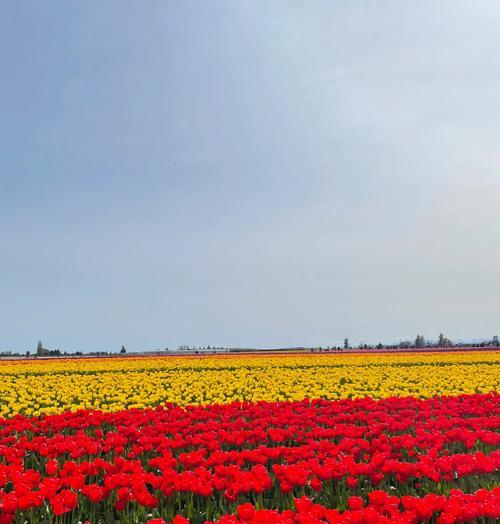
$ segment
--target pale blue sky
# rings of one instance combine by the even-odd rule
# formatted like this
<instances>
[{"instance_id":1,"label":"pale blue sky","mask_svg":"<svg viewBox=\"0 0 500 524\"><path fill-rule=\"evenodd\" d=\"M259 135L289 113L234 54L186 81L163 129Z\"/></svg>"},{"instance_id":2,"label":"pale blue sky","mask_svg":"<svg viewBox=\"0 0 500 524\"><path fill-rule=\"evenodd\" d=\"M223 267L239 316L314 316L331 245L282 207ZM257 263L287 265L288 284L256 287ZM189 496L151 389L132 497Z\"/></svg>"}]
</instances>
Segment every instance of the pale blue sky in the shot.
<instances>
[{"instance_id":1,"label":"pale blue sky","mask_svg":"<svg viewBox=\"0 0 500 524\"><path fill-rule=\"evenodd\" d=\"M252 346L334 344L346 336L356 341L396 340L421 333L434 338L441 331L456 340L500 334L500 4L496 1L357 1L122 1L101 2L25 1L3 3L0 10L0 350L32 350L40 337L46 346L74 350L174 347L178 344Z\"/></svg>"}]
</instances>

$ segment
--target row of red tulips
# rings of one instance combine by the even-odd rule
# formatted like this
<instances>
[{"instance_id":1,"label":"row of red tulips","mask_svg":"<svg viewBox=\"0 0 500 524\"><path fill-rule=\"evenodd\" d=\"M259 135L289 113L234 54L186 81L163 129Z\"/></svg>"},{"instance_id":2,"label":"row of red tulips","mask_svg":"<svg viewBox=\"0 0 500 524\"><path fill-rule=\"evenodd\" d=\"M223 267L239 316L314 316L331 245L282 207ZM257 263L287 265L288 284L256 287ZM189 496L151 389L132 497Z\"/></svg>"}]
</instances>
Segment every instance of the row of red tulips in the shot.
<instances>
[{"instance_id":1,"label":"row of red tulips","mask_svg":"<svg viewBox=\"0 0 500 524\"><path fill-rule=\"evenodd\" d=\"M263 509L259 510L249 503L239 505L234 515L226 515L214 522L206 520L205 524L372 524L415 524L432 520L439 524L450 524L474 521L496 521L500 516L500 488L496 488L491 491L479 490L473 494L465 494L459 490L453 489L449 497L429 494L422 498L407 496L399 498L380 491L373 491L368 494L367 505L361 497L353 496L348 499L348 509L342 512L313 502L310 498L303 497L294 501L294 510L279 511ZM173 518L173 524L190 524L190 520L179 515ZM163 518L149 519L148 524L168 524Z\"/></svg>"},{"instance_id":2,"label":"row of red tulips","mask_svg":"<svg viewBox=\"0 0 500 524\"><path fill-rule=\"evenodd\" d=\"M498 507L498 491L477 490L482 487L492 490L500 483L500 396L493 394L429 399L397 398L375 401L368 399L337 401L318 400L287 403L232 404L182 408L171 406L106 414L95 410L31 419L18 416L0 423L0 522L85 522L145 522L157 518L189 518L193 524L220 518L220 522L322 522L334 517L340 522L388 522L385 508L374 521L374 494L387 494L393 513L391 522L412 522L422 516L407 504L413 499L419 507L433 500L435 504L429 518L439 517L443 523L450 507L467 506L460 515L492 518L483 506ZM312 521L299 507L292 516L293 500L306 495L314 499ZM238 511L245 506L254 520L244 521ZM457 488L477 495L458 495ZM367 500L367 507L352 507ZM319 515L320 507L328 513Z\"/></svg>"}]
</instances>

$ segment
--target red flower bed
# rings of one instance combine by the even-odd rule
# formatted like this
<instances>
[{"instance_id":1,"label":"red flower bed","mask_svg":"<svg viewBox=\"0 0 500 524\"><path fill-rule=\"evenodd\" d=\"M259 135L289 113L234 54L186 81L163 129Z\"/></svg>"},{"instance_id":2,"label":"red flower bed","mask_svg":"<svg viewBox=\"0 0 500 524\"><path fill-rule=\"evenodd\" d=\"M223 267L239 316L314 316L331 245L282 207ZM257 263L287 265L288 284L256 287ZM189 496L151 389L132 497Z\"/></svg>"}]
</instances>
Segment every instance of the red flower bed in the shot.
<instances>
[{"instance_id":1,"label":"red flower bed","mask_svg":"<svg viewBox=\"0 0 500 524\"><path fill-rule=\"evenodd\" d=\"M108 413L84 411L31 419L19 416L0 422L0 524L14 522L116 522L139 523L188 522L313 524L323 522L355 523L412 522L463 522L470 521L493 522L500 517L500 396L493 394L428 399L396 398L374 401L370 399L217 405L182 408L172 406Z\"/></svg>"}]
</instances>

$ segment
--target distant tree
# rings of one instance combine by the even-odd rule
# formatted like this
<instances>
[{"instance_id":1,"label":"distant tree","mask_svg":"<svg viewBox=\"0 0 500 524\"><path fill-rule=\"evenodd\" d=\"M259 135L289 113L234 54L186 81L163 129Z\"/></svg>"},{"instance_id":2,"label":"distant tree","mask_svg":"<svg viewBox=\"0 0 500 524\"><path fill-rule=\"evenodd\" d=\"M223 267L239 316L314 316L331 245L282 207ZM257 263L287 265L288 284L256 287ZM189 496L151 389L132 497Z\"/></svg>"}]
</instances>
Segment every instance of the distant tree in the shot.
<instances>
[{"instance_id":1,"label":"distant tree","mask_svg":"<svg viewBox=\"0 0 500 524\"><path fill-rule=\"evenodd\" d=\"M122 345L120 352L121 354L125 354L126 352L126 348Z\"/></svg>"},{"instance_id":2,"label":"distant tree","mask_svg":"<svg viewBox=\"0 0 500 524\"><path fill-rule=\"evenodd\" d=\"M347 338L345 338L344 343L344 349L349 349L350 345L349 347L349 339Z\"/></svg>"},{"instance_id":3,"label":"distant tree","mask_svg":"<svg viewBox=\"0 0 500 524\"><path fill-rule=\"evenodd\" d=\"M497 335L494 335L492 341L492 345L496 347L500 347L500 343L499 338Z\"/></svg>"},{"instance_id":4,"label":"distant tree","mask_svg":"<svg viewBox=\"0 0 500 524\"><path fill-rule=\"evenodd\" d=\"M375 347L380 350L380 349L384 349L382 348L384 347L382 343L381 342Z\"/></svg>"},{"instance_id":5,"label":"distant tree","mask_svg":"<svg viewBox=\"0 0 500 524\"><path fill-rule=\"evenodd\" d=\"M421 348L425 347L425 340L423 336L421 335L417 335L414 344L415 348Z\"/></svg>"},{"instance_id":6,"label":"distant tree","mask_svg":"<svg viewBox=\"0 0 500 524\"><path fill-rule=\"evenodd\" d=\"M26 352L26 355L27 357L31 355L31 353L28 349Z\"/></svg>"},{"instance_id":7,"label":"distant tree","mask_svg":"<svg viewBox=\"0 0 500 524\"><path fill-rule=\"evenodd\" d=\"M166 353L169 349L168 347L165 347L165 348Z\"/></svg>"},{"instance_id":8,"label":"distant tree","mask_svg":"<svg viewBox=\"0 0 500 524\"><path fill-rule=\"evenodd\" d=\"M405 349L410 348L412 344L411 341L407 340L402 340L404 341L400 341L399 346L399 348L403 348Z\"/></svg>"},{"instance_id":9,"label":"distant tree","mask_svg":"<svg viewBox=\"0 0 500 524\"><path fill-rule=\"evenodd\" d=\"M452 345L451 341L447 338L441 333L440 334L438 340L438 347L444 348Z\"/></svg>"}]
</instances>

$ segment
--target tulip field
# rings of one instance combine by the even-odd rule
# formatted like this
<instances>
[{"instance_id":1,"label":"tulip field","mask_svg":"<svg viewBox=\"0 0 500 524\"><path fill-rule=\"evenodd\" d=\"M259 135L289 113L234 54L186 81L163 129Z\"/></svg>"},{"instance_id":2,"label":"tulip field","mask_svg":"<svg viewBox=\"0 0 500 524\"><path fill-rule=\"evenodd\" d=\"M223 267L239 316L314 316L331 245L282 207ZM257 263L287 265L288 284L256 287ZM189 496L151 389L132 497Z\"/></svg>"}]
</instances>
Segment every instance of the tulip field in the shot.
<instances>
[{"instance_id":1,"label":"tulip field","mask_svg":"<svg viewBox=\"0 0 500 524\"><path fill-rule=\"evenodd\" d=\"M267 355L231 355L8 360L0 363L0 524L85 524L279 524L488 523L500 521L500 352L492 351L425 353L326 353Z\"/></svg>"}]
</instances>

